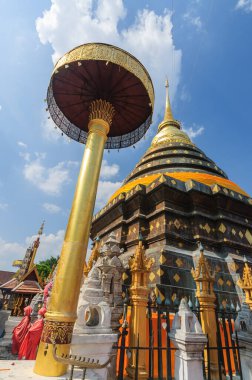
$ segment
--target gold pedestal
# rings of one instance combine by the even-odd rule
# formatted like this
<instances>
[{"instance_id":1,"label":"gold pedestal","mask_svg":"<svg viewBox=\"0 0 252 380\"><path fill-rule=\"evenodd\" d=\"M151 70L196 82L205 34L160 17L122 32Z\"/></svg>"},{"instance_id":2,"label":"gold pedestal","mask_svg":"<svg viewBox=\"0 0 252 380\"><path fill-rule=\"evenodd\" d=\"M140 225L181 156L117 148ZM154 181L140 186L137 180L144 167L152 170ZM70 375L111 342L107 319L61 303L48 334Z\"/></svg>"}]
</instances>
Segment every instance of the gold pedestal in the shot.
<instances>
[{"instance_id":1,"label":"gold pedestal","mask_svg":"<svg viewBox=\"0 0 252 380\"><path fill-rule=\"evenodd\" d=\"M132 284L130 288L130 296L132 305L131 310L131 319L129 329L130 346L135 347L147 347L146 324L147 324L146 311L148 300L149 291L148 284L148 277L153 260L145 258L145 251L141 240L133 257L128 261L132 276ZM140 349L138 356L138 379L148 379L148 373L146 369L146 350ZM129 378L135 379L135 372L137 363L136 350L134 349L128 363L126 370Z\"/></svg>"},{"instance_id":2,"label":"gold pedestal","mask_svg":"<svg viewBox=\"0 0 252 380\"><path fill-rule=\"evenodd\" d=\"M70 346L73 328L76 317L76 312L82 276L89 236L99 177L104 148L112 119L114 110L110 103L100 100L91 103L90 110L90 119L88 127L89 131L86 145L78 179L69 219L55 279L53 286L49 307L47 312L43 331L35 365L34 372L40 375L49 376L58 376L63 375L66 371L66 366L54 360L52 353L53 343L57 344L57 354L65 354L69 353Z\"/></svg>"},{"instance_id":3,"label":"gold pedestal","mask_svg":"<svg viewBox=\"0 0 252 380\"><path fill-rule=\"evenodd\" d=\"M215 305L216 296L213 289L213 285L215 280L215 274L212 274L208 263L205 258L204 254L203 247L201 247L200 256L195 270L192 269L192 275L196 283L196 296L198 299L200 306L200 314L202 330L204 333L208 335L208 342L210 347L217 347L217 330L215 310L216 306ZM206 372L211 371L211 380L219 380L218 363L218 353L217 349L215 350L210 350L210 368L208 368L208 362L206 352L204 352L205 364Z\"/></svg>"}]
</instances>

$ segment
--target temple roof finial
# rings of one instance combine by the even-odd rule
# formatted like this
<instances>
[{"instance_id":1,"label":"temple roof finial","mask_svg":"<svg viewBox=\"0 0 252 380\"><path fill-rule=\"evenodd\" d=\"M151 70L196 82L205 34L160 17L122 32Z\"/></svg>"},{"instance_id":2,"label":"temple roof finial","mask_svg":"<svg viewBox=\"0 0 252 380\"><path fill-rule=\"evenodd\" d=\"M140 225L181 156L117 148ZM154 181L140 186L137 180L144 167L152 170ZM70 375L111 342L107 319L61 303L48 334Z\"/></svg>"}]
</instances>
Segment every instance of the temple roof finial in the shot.
<instances>
[{"instance_id":1,"label":"temple roof finial","mask_svg":"<svg viewBox=\"0 0 252 380\"><path fill-rule=\"evenodd\" d=\"M43 233L44 226L45 222L45 219L42 223L40 228L38 232L38 235L42 235Z\"/></svg>"},{"instance_id":2,"label":"temple roof finial","mask_svg":"<svg viewBox=\"0 0 252 380\"><path fill-rule=\"evenodd\" d=\"M166 94L166 104L165 108L164 121L174 121L173 115L172 113L170 101L169 94L169 83L167 77L165 82Z\"/></svg>"}]
</instances>

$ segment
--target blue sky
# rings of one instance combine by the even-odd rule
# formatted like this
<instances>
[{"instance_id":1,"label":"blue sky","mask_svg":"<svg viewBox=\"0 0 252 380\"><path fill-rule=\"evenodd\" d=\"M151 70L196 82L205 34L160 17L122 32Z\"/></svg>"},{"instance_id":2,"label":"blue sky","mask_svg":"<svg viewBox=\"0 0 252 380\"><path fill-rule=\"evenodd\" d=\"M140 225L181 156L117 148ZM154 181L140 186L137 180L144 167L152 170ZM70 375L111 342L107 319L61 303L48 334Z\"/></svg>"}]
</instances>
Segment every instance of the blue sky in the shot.
<instances>
[{"instance_id":1,"label":"blue sky","mask_svg":"<svg viewBox=\"0 0 252 380\"><path fill-rule=\"evenodd\" d=\"M95 41L112 43L133 53L147 68L154 82L156 97L154 121L145 139L136 145L136 149L130 148L116 152L105 152L96 209L102 206L108 197L119 187L122 180L133 168L148 147L162 117L164 100L164 80L167 75L170 82L173 110L176 118L181 121L197 145L227 173L231 179L252 195L251 154L252 125L250 114L251 110L252 60L252 0L234 0L210 1L196 0L164 1L104 0L98 1L56 0L52 1L0 0L0 45L1 49L0 72L0 269L11 269L12 259L23 257L25 248L31 242L41 223L45 219L45 230L41 240L38 259L59 254L67 221L84 146L64 138L54 129L51 121L47 119L45 98L54 60L78 44Z\"/></svg>"}]
</instances>

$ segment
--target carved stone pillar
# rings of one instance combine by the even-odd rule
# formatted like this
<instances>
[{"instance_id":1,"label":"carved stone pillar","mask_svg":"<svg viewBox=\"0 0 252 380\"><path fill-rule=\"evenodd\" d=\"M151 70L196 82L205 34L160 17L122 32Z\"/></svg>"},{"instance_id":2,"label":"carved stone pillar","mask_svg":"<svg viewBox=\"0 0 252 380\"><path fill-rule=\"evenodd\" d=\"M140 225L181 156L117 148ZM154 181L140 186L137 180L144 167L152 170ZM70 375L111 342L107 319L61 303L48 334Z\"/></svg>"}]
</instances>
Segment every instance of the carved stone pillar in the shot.
<instances>
[{"instance_id":1,"label":"carved stone pillar","mask_svg":"<svg viewBox=\"0 0 252 380\"><path fill-rule=\"evenodd\" d=\"M202 331L199 321L195 315L190 309L185 299L182 299L179 308L179 310L176 314L173 323L171 331L169 335L174 344L177 349L175 355L175 380L190 380L192 377L196 380L203 380L203 376L202 355L207 339L206 335Z\"/></svg>"}]
</instances>

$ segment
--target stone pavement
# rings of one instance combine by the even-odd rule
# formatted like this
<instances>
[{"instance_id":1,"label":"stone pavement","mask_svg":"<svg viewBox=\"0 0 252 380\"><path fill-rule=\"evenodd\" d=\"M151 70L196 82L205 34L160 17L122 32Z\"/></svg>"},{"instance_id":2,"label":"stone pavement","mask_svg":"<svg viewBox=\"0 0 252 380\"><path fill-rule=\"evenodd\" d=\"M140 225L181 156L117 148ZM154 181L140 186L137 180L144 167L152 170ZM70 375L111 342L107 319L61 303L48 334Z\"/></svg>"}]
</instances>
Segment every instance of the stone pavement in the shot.
<instances>
[{"instance_id":1,"label":"stone pavement","mask_svg":"<svg viewBox=\"0 0 252 380\"><path fill-rule=\"evenodd\" d=\"M66 380L70 377L67 374L63 376L57 377L46 377L37 375L33 373L33 368L36 361L14 360L0 360L0 380L30 380L28 379L37 380ZM81 379L83 371L78 370L74 370L74 379ZM88 377L85 378L88 380Z\"/></svg>"}]
</instances>

